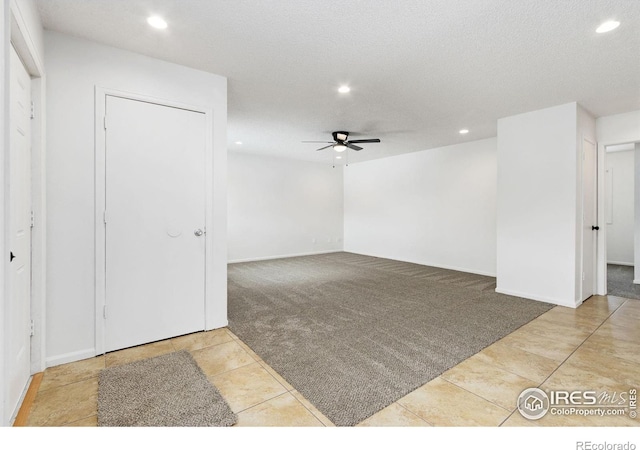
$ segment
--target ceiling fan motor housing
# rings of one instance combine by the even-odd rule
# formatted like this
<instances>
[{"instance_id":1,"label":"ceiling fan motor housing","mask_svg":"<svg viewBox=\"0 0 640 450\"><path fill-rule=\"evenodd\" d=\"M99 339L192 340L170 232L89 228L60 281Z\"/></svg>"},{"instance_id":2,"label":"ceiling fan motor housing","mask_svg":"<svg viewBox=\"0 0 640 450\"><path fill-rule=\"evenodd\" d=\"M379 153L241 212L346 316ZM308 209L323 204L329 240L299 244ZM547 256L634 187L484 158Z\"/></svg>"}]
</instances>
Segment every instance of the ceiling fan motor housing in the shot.
<instances>
[{"instance_id":1,"label":"ceiling fan motor housing","mask_svg":"<svg viewBox=\"0 0 640 450\"><path fill-rule=\"evenodd\" d=\"M332 134L335 141L342 143L348 139L348 137L349 133L345 131L336 131L332 133Z\"/></svg>"}]
</instances>

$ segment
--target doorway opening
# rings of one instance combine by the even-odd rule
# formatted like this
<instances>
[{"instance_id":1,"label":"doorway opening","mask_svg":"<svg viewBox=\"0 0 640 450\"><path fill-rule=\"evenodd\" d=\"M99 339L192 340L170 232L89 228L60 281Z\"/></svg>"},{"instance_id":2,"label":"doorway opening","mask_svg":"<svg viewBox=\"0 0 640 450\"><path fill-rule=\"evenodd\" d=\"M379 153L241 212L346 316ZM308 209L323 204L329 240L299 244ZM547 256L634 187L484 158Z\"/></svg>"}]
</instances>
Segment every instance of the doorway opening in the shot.
<instances>
[{"instance_id":1,"label":"doorway opening","mask_svg":"<svg viewBox=\"0 0 640 450\"><path fill-rule=\"evenodd\" d=\"M606 282L607 293L611 295L640 300L640 268L636 262L640 257L637 242L640 237L640 218L636 206L640 184L638 173L640 166L640 142L623 143L605 146L604 215L605 220L607 277Z\"/></svg>"}]
</instances>

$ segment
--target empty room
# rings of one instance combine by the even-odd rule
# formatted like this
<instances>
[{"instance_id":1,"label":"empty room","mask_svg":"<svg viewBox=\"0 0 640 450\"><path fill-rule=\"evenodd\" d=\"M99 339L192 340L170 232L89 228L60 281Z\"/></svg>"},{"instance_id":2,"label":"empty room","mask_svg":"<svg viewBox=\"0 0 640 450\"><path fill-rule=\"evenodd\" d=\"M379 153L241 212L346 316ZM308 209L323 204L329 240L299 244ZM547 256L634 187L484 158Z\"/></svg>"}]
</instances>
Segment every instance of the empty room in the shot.
<instances>
[{"instance_id":1,"label":"empty room","mask_svg":"<svg viewBox=\"0 0 640 450\"><path fill-rule=\"evenodd\" d=\"M629 427L639 426L636 397L640 374L640 2L624 0L334 1L4 0L2 11L2 194L0 380L2 434L24 427L138 427L245 429L300 427L322 438L332 436L331 426L372 434L371 427L446 429L448 439L460 438L451 426L488 430L495 439L516 437L512 430L562 429L575 444L585 426L605 440L627 443ZM530 434L532 443L549 435Z\"/></svg>"}]
</instances>

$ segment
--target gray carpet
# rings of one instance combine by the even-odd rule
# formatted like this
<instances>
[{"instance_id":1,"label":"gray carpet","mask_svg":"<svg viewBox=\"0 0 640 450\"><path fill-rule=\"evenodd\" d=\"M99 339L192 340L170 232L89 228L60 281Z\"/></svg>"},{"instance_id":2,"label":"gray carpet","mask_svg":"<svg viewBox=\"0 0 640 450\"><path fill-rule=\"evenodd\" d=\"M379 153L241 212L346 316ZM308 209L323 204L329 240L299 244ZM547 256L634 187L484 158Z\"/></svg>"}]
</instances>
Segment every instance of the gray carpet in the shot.
<instances>
[{"instance_id":1,"label":"gray carpet","mask_svg":"<svg viewBox=\"0 0 640 450\"><path fill-rule=\"evenodd\" d=\"M185 426L189 427L202 426L232 426L236 421L236 417L218 391L208 380L190 354L185 350L102 370L99 375L98 396L98 426L126 427L131 426Z\"/></svg>"},{"instance_id":2,"label":"gray carpet","mask_svg":"<svg viewBox=\"0 0 640 450\"><path fill-rule=\"evenodd\" d=\"M608 294L611 295L633 299L640 299L640 285L633 283L634 275L634 266L628 266L608 264L607 275L607 286Z\"/></svg>"},{"instance_id":3,"label":"gray carpet","mask_svg":"<svg viewBox=\"0 0 640 450\"><path fill-rule=\"evenodd\" d=\"M345 426L355 425L448 369L550 309L553 305L494 293L496 279L488 277L348 253L322 255L228 265L229 327L236 334L336 425Z\"/></svg>"}]
</instances>

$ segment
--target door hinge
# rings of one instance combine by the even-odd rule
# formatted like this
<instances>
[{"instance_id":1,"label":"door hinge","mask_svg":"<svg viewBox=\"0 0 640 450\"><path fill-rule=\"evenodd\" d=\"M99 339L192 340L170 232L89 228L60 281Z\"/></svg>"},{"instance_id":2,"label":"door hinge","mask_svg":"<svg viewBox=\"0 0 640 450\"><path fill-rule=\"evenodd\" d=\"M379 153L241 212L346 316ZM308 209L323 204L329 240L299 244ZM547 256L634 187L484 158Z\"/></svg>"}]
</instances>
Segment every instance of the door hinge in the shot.
<instances>
[{"instance_id":1,"label":"door hinge","mask_svg":"<svg viewBox=\"0 0 640 450\"><path fill-rule=\"evenodd\" d=\"M585 279L585 272L583 272L582 275L582 281L586 280Z\"/></svg>"},{"instance_id":2,"label":"door hinge","mask_svg":"<svg viewBox=\"0 0 640 450\"><path fill-rule=\"evenodd\" d=\"M34 228L35 222L35 216L33 211L31 211L30 218L30 227L33 228Z\"/></svg>"},{"instance_id":3,"label":"door hinge","mask_svg":"<svg viewBox=\"0 0 640 450\"><path fill-rule=\"evenodd\" d=\"M31 101L30 108L30 118L33 119L35 118L35 108L34 103L35 102Z\"/></svg>"},{"instance_id":4,"label":"door hinge","mask_svg":"<svg viewBox=\"0 0 640 450\"><path fill-rule=\"evenodd\" d=\"M106 226L107 223L107 212L108 211L104 210L103 215L103 221Z\"/></svg>"},{"instance_id":5,"label":"door hinge","mask_svg":"<svg viewBox=\"0 0 640 450\"><path fill-rule=\"evenodd\" d=\"M31 320L30 323L30 335L32 338L35 334L35 324L33 320Z\"/></svg>"},{"instance_id":6,"label":"door hinge","mask_svg":"<svg viewBox=\"0 0 640 450\"><path fill-rule=\"evenodd\" d=\"M106 131L107 127L106 114L103 118L103 126Z\"/></svg>"},{"instance_id":7,"label":"door hinge","mask_svg":"<svg viewBox=\"0 0 640 450\"><path fill-rule=\"evenodd\" d=\"M107 317L107 307L105 304L103 307L103 318L106 319Z\"/></svg>"}]
</instances>

